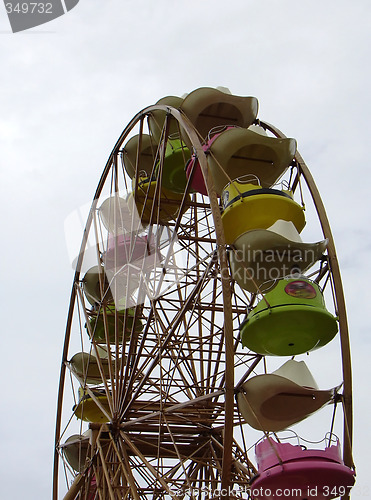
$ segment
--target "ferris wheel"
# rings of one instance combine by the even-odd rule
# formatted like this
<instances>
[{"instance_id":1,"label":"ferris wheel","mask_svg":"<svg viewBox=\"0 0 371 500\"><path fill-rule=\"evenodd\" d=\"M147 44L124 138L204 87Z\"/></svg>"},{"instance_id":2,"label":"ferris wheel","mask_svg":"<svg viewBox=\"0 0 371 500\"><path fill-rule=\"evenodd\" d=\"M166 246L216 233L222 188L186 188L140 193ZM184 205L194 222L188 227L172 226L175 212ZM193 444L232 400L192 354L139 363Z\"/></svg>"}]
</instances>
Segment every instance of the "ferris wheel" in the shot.
<instances>
[{"instance_id":1,"label":"ferris wheel","mask_svg":"<svg viewBox=\"0 0 371 500\"><path fill-rule=\"evenodd\" d=\"M183 97L168 96L139 112L124 129L110 155L96 189L77 256L63 349L57 409L52 500L234 498L270 499L285 491L285 498L348 498L356 478L352 454L352 392L350 351L344 297L332 234L321 198L309 170L297 150L295 139L285 137L277 128L259 119L257 98L231 95L226 89L200 88ZM324 358L338 379L329 387L318 387L316 380L324 368Z\"/></svg>"}]
</instances>

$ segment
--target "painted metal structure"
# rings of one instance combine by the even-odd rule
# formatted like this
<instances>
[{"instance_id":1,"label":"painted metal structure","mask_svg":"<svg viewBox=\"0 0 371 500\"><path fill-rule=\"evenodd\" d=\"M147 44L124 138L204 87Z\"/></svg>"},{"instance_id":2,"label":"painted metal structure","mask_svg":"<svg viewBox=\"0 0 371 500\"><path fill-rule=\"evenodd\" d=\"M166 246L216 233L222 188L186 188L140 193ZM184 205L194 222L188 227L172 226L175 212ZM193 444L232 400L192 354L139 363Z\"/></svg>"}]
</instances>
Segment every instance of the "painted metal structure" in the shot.
<instances>
[{"instance_id":1,"label":"painted metal structure","mask_svg":"<svg viewBox=\"0 0 371 500\"><path fill-rule=\"evenodd\" d=\"M251 450L254 438L239 413L235 397L250 376L269 371L265 357L244 349L239 338L239 327L248 311L256 304L259 290L253 293L244 290L231 278L222 220L221 203L216 192L203 146L204 142L191 122L181 110L161 103L141 110L124 129L109 157L96 190L83 235L73 282L62 357L57 407L53 485L53 500L101 499L136 499L188 498L193 494L209 491L209 498L245 498L257 470ZM139 270L140 284L147 278L144 296L128 293L125 298L133 318L144 325L139 332L133 326L129 336L119 335L121 309L114 314L113 335L104 304L97 304L95 313L103 317L103 329L107 330L106 357L101 355L102 342L96 342L91 327L92 305L85 299L82 281L89 240L94 239L93 250L98 268L103 272L102 256L107 248L107 236L99 218L99 208L105 199L130 193L135 203L139 187L141 137L145 137L147 150L151 133L146 123L154 118L160 119L161 134L153 143L153 171L158 177L151 193L140 192L140 207L146 204L142 226L130 232L132 240L145 234L155 245L161 257L154 261L150 273ZM338 317L341 346L339 361L342 365L343 391L337 395L334 407L342 407L342 419L335 418L342 430L343 458L345 465L352 469L352 402L350 350L344 297L334 243L324 206L312 177L298 152L285 174L289 189L301 198L306 185L323 232L318 239L328 239L327 253L311 273L311 279L320 284L333 299L333 313ZM191 192L191 176L186 182L184 193L165 201L170 205L177 203L173 218L161 220L161 178L170 128L177 131L198 160L209 196ZM83 417L77 419L72 409L78 405L78 386L84 387L84 393L106 418L104 423L95 422L88 424L90 443L87 450L84 438L83 462L75 471L66 458L63 446L69 436L83 435L86 428ZM101 372L100 389L105 398L103 406L95 391L84 378L71 372L69 361L76 352L90 352ZM125 169L125 144L135 133L137 147L136 164ZM260 121L259 125L278 138L286 137L272 125ZM122 283L111 285L113 296ZM115 260L111 234L110 251ZM106 284L100 279L101 292ZM119 210L113 218L122 215Z\"/></svg>"}]
</instances>

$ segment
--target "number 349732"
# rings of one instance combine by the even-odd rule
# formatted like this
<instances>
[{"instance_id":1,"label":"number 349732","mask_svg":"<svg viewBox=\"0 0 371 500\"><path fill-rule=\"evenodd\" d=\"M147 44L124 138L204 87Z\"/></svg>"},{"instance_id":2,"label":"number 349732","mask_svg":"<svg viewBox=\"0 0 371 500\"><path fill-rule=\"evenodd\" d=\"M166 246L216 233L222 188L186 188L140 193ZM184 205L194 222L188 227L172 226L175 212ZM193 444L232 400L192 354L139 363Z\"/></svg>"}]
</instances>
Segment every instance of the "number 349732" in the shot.
<instances>
[{"instance_id":1,"label":"number 349732","mask_svg":"<svg viewBox=\"0 0 371 500\"><path fill-rule=\"evenodd\" d=\"M8 14L14 13L21 14L52 14L52 3L48 2L47 3L41 2L20 2L15 4L9 3L5 3L6 10Z\"/></svg>"}]
</instances>

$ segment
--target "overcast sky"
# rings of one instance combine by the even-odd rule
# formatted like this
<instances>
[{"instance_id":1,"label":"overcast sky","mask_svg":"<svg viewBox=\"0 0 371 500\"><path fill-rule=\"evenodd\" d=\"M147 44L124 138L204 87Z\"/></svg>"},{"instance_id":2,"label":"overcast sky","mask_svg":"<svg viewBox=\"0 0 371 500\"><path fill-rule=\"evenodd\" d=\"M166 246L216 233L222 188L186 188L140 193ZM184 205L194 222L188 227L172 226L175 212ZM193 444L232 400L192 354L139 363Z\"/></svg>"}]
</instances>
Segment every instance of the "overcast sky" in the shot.
<instances>
[{"instance_id":1,"label":"overcast sky","mask_svg":"<svg viewBox=\"0 0 371 500\"><path fill-rule=\"evenodd\" d=\"M299 150L311 170L323 198L335 238L347 302L353 361L355 409L355 461L359 472L353 498L371 498L371 486L369 482L370 447L369 400L371 338L368 314L370 309L369 262L371 244L370 219L370 92L371 0L279 0L82 0L68 14L32 30L12 34L4 8L0 4L0 188L2 208L1 281L2 349L1 382L0 498L12 500L43 500L51 497L53 446L57 391L66 317L73 276L65 243L64 221L72 211L91 200L104 165L118 135L135 113L166 95L181 95L201 86L227 86L236 95L250 95L259 98L259 117L278 126L286 135L297 139Z\"/></svg>"}]
</instances>

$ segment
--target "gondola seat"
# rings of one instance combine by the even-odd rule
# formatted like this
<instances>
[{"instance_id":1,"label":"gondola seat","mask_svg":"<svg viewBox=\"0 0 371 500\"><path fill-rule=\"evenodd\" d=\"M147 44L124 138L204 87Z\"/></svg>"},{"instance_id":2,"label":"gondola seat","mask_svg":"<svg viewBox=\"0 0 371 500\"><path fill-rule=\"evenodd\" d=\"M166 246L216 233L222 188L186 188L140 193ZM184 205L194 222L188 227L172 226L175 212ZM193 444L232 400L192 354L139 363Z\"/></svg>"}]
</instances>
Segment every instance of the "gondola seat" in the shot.
<instances>
[{"instance_id":1,"label":"gondola seat","mask_svg":"<svg viewBox=\"0 0 371 500\"><path fill-rule=\"evenodd\" d=\"M282 497L288 500L308 500L312 498L319 500L327 500L348 494L355 481L355 474L354 470L346 466L341 458L339 441L328 446L323 450L317 449L304 449L299 445L293 445L289 443L280 443L269 437L257 444L255 450L258 466L258 474L251 483L251 489L252 497L256 500L271 500Z\"/></svg>"},{"instance_id":2,"label":"gondola seat","mask_svg":"<svg viewBox=\"0 0 371 500\"><path fill-rule=\"evenodd\" d=\"M174 192L161 186L159 189L157 186L157 181L146 178L140 178L138 182L137 191L131 192L128 198L128 204L131 211L135 206L143 224L159 224L166 225L171 221L177 218L181 211L183 213L189 208L190 200L189 194L182 205L184 195L179 193ZM133 184L135 187L135 178Z\"/></svg>"},{"instance_id":3,"label":"gondola seat","mask_svg":"<svg viewBox=\"0 0 371 500\"><path fill-rule=\"evenodd\" d=\"M296 152L296 139L269 137L256 132L256 128L252 129L240 128L235 127L224 131L216 137L209 149L208 162L217 192L220 196L224 188L230 181L245 175L253 175L259 178L262 187L272 187L283 174L291 164Z\"/></svg>"},{"instance_id":4,"label":"gondola seat","mask_svg":"<svg viewBox=\"0 0 371 500\"><path fill-rule=\"evenodd\" d=\"M170 121L168 127L168 135L173 135L179 133L179 126L177 121L169 115L168 116L167 111L163 110L154 110L149 114L148 119L148 123L151 134L155 142L160 143L161 139L163 139L163 135L166 116ZM160 99L156 102L156 105L162 105L173 108L178 109L182 104L185 98L177 96L167 96Z\"/></svg>"},{"instance_id":5,"label":"gondola seat","mask_svg":"<svg viewBox=\"0 0 371 500\"><path fill-rule=\"evenodd\" d=\"M175 193L184 193L186 187L187 181L185 166L191 156L190 150L185 146L184 142L179 139L168 139L163 162L161 179L162 187ZM157 165L156 171L159 171L159 165Z\"/></svg>"},{"instance_id":6,"label":"gondola seat","mask_svg":"<svg viewBox=\"0 0 371 500\"><path fill-rule=\"evenodd\" d=\"M144 263L143 260L156 253L156 248L154 244L149 242L147 236L140 236L128 233L127 234L115 236L110 234L108 236L107 250L103 256L104 265L105 269L111 269L120 267L130 263L139 267L142 268Z\"/></svg>"},{"instance_id":7,"label":"gondola seat","mask_svg":"<svg viewBox=\"0 0 371 500\"><path fill-rule=\"evenodd\" d=\"M228 252L232 276L242 288L252 293L265 291L273 287L276 281L289 275L294 271L303 273L322 257L328 243L327 239L313 243L304 243L294 225L291 221L277 220L273 225L266 229L256 229L248 231L242 234L234 241L233 246Z\"/></svg>"},{"instance_id":8,"label":"gondola seat","mask_svg":"<svg viewBox=\"0 0 371 500\"><path fill-rule=\"evenodd\" d=\"M89 443L89 438L91 431L89 430L82 434L78 434L72 435L61 445L61 449L64 456L66 460L73 470L80 472L84 470L88 451Z\"/></svg>"},{"instance_id":9,"label":"gondola seat","mask_svg":"<svg viewBox=\"0 0 371 500\"><path fill-rule=\"evenodd\" d=\"M203 195L208 195L208 194L204 178L201 170L201 166L198 159L196 152L194 152L191 157L186 166L186 175L187 179L192 176L191 183L191 187L197 192ZM213 142L218 136L222 131L227 130L234 127L222 126L224 127L216 127L208 132L208 137L206 143L201 146L206 155L209 153L210 147ZM217 192L217 196L220 197L220 196Z\"/></svg>"},{"instance_id":10,"label":"gondola seat","mask_svg":"<svg viewBox=\"0 0 371 500\"><path fill-rule=\"evenodd\" d=\"M118 342L121 343L128 340L128 339L132 333L140 333L143 329L143 324L141 319L137 318L134 324L135 312L133 308L129 308L125 310L116 311L114 305L110 305L105 307L105 313L101 310L97 313L90 313L89 326L87 329L89 335L98 343L106 344L108 339L110 343L115 343L117 335ZM118 330L116 335L116 313L117 315L117 324ZM107 326L107 332L106 334L105 323Z\"/></svg>"},{"instance_id":11,"label":"gondola seat","mask_svg":"<svg viewBox=\"0 0 371 500\"><path fill-rule=\"evenodd\" d=\"M98 361L96 357L92 354L85 352L78 352L73 356L69 362L72 371L77 377L83 381L88 384L98 384L102 383L102 376L99 367ZM110 379L109 360L107 357L100 356L100 360L102 368L103 373L106 379Z\"/></svg>"},{"instance_id":12,"label":"gondola seat","mask_svg":"<svg viewBox=\"0 0 371 500\"><path fill-rule=\"evenodd\" d=\"M269 188L263 188L259 185L254 185L249 180L245 183L243 178L239 178L227 185L222 194L222 203L223 207L222 218L226 243L232 245L243 233L256 229L266 229L273 225L277 220L291 221L300 234L305 225L305 217L303 207L294 201L290 192L288 191Z\"/></svg>"},{"instance_id":13,"label":"gondola seat","mask_svg":"<svg viewBox=\"0 0 371 500\"><path fill-rule=\"evenodd\" d=\"M108 399L104 391L92 390L94 396L98 402L98 405L96 402L87 391L80 387L79 390L79 402L73 406L73 412L78 419L88 422L104 423L110 421L109 414L110 416L110 409Z\"/></svg>"},{"instance_id":14,"label":"gondola seat","mask_svg":"<svg viewBox=\"0 0 371 500\"><path fill-rule=\"evenodd\" d=\"M142 225L137 211L135 206L129 207L127 200L117 194L118 195L113 195L106 199L101 205L98 210L102 223L109 233L114 235L123 234L128 232L132 233L136 233L140 232L144 229Z\"/></svg>"},{"instance_id":15,"label":"gondola seat","mask_svg":"<svg viewBox=\"0 0 371 500\"><path fill-rule=\"evenodd\" d=\"M106 274L103 267L99 268L99 266L94 266L86 272L83 278L82 283L84 294L86 298L91 305L99 304L102 302L109 303L113 302L113 298L112 294Z\"/></svg>"},{"instance_id":16,"label":"gondola seat","mask_svg":"<svg viewBox=\"0 0 371 500\"><path fill-rule=\"evenodd\" d=\"M147 271L149 266L154 266L157 262L156 258L157 252L146 257L119 267L114 267L114 262L110 262L108 267L101 266L101 273L97 265L87 271L82 281L84 293L89 303L96 308L101 304L110 305L115 303L117 310L125 309L127 304L132 305L131 298L138 288L141 282L141 270Z\"/></svg>"},{"instance_id":17,"label":"gondola seat","mask_svg":"<svg viewBox=\"0 0 371 500\"><path fill-rule=\"evenodd\" d=\"M278 432L303 420L333 400L339 387L327 390L320 390L307 366L304 361L289 360L271 374L262 374L251 377L244 383L237 394L238 408L245 421L256 430Z\"/></svg>"},{"instance_id":18,"label":"gondola seat","mask_svg":"<svg viewBox=\"0 0 371 500\"><path fill-rule=\"evenodd\" d=\"M258 110L258 100L254 97L249 97L232 95L227 89L203 87L195 90L188 94L181 105L180 110L187 116L198 132L201 138L205 140L210 130L215 127L227 125L246 127L250 126L256 118ZM192 145L186 133L182 134L185 144L191 149Z\"/></svg>"},{"instance_id":19,"label":"gondola seat","mask_svg":"<svg viewBox=\"0 0 371 500\"><path fill-rule=\"evenodd\" d=\"M134 136L129 139L124 146L122 151L122 155L124 167L130 178L133 178L139 172L145 172L147 176L151 175L154 166L158 145L152 136L148 134L142 134L141 136L137 135ZM138 155L138 148L140 145L140 150Z\"/></svg>"},{"instance_id":20,"label":"gondola seat","mask_svg":"<svg viewBox=\"0 0 371 500\"><path fill-rule=\"evenodd\" d=\"M195 191L207 197L208 193L204 178L202 173L200 164L197 157L196 153L193 153L190 159L186 165L186 175L187 179L192 176L191 183L191 188ZM209 147L207 145L203 145L202 148L205 153Z\"/></svg>"},{"instance_id":21,"label":"gondola seat","mask_svg":"<svg viewBox=\"0 0 371 500\"><path fill-rule=\"evenodd\" d=\"M282 279L278 282L275 288L264 295L258 304L254 307L240 326L242 345L259 354L279 356L290 356L307 352L323 347L333 339L339 329L337 320L326 308L322 292L316 283L305 278Z\"/></svg>"}]
</instances>

